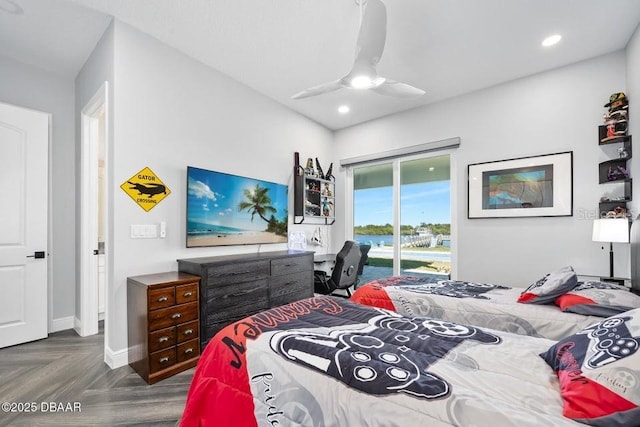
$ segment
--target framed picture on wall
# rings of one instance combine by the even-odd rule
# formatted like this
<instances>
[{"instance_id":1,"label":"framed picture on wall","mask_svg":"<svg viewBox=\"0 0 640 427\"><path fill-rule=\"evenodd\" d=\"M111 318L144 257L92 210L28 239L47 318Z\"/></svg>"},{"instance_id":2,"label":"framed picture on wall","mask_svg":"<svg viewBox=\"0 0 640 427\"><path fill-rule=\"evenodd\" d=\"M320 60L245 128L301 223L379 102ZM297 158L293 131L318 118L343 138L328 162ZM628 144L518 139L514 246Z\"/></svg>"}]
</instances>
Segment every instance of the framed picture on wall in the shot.
<instances>
[{"instance_id":1,"label":"framed picture on wall","mask_svg":"<svg viewBox=\"0 0 640 427\"><path fill-rule=\"evenodd\" d=\"M468 164L468 218L487 218L573 216L573 151L473 164Z\"/></svg>"}]
</instances>

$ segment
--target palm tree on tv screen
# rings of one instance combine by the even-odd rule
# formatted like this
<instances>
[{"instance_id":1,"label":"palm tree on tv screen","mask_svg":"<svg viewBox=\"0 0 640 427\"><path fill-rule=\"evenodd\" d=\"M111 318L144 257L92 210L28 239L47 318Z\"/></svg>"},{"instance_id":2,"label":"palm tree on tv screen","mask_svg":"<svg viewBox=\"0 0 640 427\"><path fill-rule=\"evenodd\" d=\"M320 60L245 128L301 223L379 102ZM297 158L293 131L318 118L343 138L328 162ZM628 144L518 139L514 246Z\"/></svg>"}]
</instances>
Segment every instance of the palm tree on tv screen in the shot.
<instances>
[{"instance_id":1,"label":"palm tree on tv screen","mask_svg":"<svg viewBox=\"0 0 640 427\"><path fill-rule=\"evenodd\" d=\"M269 189L256 184L255 188L251 189L244 189L243 192L246 200L239 203L238 206L238 211L247 211L251 213L251 219L252 223L256 214L263 220L268 223L271 223L266 217L269 213L274 214L278 211L271 205L272 201L268 194Z\"/></svg>"}]
</instances>

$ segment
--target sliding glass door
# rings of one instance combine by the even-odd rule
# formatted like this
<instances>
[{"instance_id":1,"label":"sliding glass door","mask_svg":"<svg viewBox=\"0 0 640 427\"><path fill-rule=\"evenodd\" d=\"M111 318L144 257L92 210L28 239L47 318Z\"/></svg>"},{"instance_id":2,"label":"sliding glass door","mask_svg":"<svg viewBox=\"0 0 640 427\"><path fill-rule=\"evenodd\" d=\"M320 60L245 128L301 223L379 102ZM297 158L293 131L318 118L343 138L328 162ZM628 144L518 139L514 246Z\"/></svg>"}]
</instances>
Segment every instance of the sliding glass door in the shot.
<instances>
[{"instance_id":1,"label":"sliding glass door","mask_svg":"<svg viewBox=\"0 0 640 427\"><path fill-rule=\"evenodd\" d=\"M353 225L353 239L363 245L369 245L369 263L364 269L368 274L363 279L382 278L393 275L393 264L394 260L393 245L395 240L394 233L394 193L393 164L391 162L359 167L353 169Z\"/></svg>"},{"instance_id":2,"label":"sliding glass door","mask_svg":"<svg viewBox=\"0 0 640 427\"><path fill-rule=\"evenodd\" d=\"M451 266L451 214L450 155L437 156L400 162L400 273L419 276L429 275L434 278L449 278Z\"/></svg>"},{"instance_id":3,"label":"sliding glass door","mask_svg":"<svg viewBox=\"0 0 640 427\"><path fill-rule=\"evenodd\" d=\"M370 245L369 262L365 267L362 282L400 274L427 276L435 279L448 278L451 268L451 179L450 154L436 156L403 158L380 163L353 167L353 238L361 244Z\"/></svg>"}]
</instances>

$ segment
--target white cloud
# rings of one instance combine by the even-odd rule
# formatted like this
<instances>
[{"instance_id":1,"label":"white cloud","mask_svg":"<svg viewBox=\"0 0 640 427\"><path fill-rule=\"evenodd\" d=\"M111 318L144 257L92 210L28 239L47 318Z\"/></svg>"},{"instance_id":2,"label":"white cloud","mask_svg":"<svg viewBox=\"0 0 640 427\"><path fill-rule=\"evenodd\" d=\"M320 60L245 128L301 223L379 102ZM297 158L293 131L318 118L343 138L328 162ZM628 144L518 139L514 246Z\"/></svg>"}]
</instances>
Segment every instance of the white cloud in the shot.
<instances>
[{"instance_id":1,"label":"white cloud","mask_svg":"<svg viewBox=\"0 0 640 427\"><path fill-rule=\"evenodd\" d=\"M216 195L210 188L209 186L200 181L190 178L189 177L188 186L188 194L195 196L198 198L206 198L215 201L217 200Z\"/></svg>"}]
</instances>

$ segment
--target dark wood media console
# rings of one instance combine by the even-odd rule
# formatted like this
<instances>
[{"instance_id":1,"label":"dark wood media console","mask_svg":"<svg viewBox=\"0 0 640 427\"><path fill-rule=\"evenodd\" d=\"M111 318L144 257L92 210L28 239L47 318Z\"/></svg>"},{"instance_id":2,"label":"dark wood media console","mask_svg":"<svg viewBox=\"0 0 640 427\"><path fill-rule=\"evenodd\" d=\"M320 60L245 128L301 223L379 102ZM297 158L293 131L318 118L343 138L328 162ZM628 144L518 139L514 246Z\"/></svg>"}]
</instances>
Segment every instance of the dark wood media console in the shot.
<instances>
[{"instance_id":1,"label":"dark wood media console","mask_svg":"<svg viewBox=\"0 0 640 427\"><path fill-rule=\"evenodd\" d=\"M194 274L201 277L200 286L200 341L202 350L217 331L229 324L263 310L313 296L313 252L301 251L275 251L255 254L243 254L185 259L178 259L178 271Z\"/></svg>"}]
</instances>

